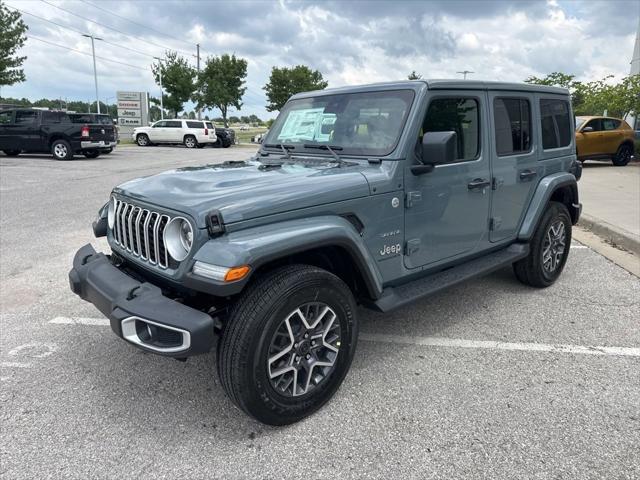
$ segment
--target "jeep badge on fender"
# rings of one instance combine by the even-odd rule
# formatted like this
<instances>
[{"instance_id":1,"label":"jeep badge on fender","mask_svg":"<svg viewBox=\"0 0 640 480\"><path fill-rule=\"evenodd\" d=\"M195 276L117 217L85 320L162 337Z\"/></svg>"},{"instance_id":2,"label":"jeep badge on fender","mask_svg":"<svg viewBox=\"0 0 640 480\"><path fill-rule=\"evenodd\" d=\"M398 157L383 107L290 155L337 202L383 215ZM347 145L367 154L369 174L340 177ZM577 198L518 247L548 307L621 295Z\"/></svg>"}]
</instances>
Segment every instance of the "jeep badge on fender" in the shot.
<instances>
[{"instance_id":1,"label":"jeep badge on fender","mask_svg":"<svg viewBox=\"0 0 640 480\"><path fill-rule=\"evenodd\" d=\"M386 312L465 280L511 265L518 280L534 287L549 287L559 278L569 254L572 228L581 212L576 178L581 170L576 161L573 117L568 90L554 87L478 81L419 80L332 89L296 94L285 104L254 157L243 161L182 168L115 186L93 225L95 236L106 236L111 253L99 253L87 244L76 253L69 276L72 291L95 306L109 319L113 332L137 349L179 359L216 350L220 383L238 407L265 424L286 425L307 417L332 398L350 369L358 337L358 305Z\"/></svg>"}]
</instances>

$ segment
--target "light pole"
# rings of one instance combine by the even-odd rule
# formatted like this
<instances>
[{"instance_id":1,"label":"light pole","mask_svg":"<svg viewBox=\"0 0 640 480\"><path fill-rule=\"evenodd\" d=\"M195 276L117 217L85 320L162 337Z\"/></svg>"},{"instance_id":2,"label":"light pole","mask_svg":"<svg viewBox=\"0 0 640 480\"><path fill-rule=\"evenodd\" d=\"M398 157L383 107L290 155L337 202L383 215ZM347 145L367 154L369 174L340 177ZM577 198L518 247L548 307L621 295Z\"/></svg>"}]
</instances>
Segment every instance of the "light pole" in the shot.
<instances>
[{"instance_id":1,"label":"light pole","mask_svg":"<svg viewBox=\"0 0 640 480\"><path fill-rule=\"evenodd\" d=\"M109 96L111 97L106 97L105 102L107 109L107 114L110 115L109 108L109 100L116 98L113 96Z\"/></svg>"},{"instance_id":2,"label":"light pole","mask_svg":"<svg viewBox=\"0 0 640 480\"><path fill-rule=\"evenodd\" d=\"M104 39L87 34L83 34L83 36L91 39L92 51L93 60L94 74L94 78L96 95L97 109L97 113L100 114L100 105L98 91L97 71L96 66L95 51L94 40L102 40Z\"/></svg>"},{"instance_id":3,"label":"light pole","mask_svg":"<svg viewBox=\"0 0 640 480\"><path fill-rule=\"evenodd\" d=\"M459 73L464 75L463 79L466 80L467 76L467 74L471 73L475 73L475 72L467 70L463 70L465 71L459 71L455 73Z\"/></svg>"},{"instance_id":4,"label":"light pole","mask_svg":"<svg viewBox=\"0 0 640 480\"><path fill-rule=\"evenodd\" d=\"M154 57L154 59L158 60L159 64L159 74L160 86L160 90L161 96L160 94L161 120L165 119L164 118L163 101L163 97L162 76L162 59L158 57Z\"/></svg>"}]
</instances>

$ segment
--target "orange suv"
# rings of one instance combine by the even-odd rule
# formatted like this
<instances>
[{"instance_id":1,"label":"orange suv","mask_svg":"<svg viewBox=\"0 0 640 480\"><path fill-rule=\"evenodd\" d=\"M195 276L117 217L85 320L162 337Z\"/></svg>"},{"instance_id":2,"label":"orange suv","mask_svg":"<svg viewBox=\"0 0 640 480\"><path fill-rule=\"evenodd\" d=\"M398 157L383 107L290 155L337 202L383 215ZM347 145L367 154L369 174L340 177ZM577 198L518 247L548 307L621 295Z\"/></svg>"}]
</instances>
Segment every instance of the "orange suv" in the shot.
<instances>
[{"instance_id":1,"label":"orange suv","mask_svg":"<svg viewBox=\"0 0 640 480\"><path fill-rule=\"evenodd\" d=\"M614 166L626 166L633 156L634 148L634 132L624 120L608 117L578 116L576 120L576 152L579 160L583 162L588 159L611 159Z\"/></svg>"}]
</instances>

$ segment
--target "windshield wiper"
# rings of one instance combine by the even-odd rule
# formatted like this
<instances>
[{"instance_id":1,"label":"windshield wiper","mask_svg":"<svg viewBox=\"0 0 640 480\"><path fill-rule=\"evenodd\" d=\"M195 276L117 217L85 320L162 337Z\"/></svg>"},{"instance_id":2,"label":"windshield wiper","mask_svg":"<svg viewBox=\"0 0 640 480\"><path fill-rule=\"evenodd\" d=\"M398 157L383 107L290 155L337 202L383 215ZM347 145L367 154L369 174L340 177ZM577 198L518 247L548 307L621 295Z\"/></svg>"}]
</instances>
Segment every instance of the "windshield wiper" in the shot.
<instances>
[{"instance_id":1,"label":"windshield wiper","mask_svg":"<svg viewBox=\"0 0 640 480\"><path fill-rule=\"evenodd\" d=\"M265 144L264 146L268 148L279 148L283 151L284 155L283 159L284 158L288 160L292 160L291 154L289 150L291 150L296 149L294 145L278 143L279 144Z\"/></svg>"},{"instance_id":2,"label":"windshield wiper","mask_svg":"<svg viewBox=\"0 0 640 480\"><path fill-rule=\"evenodd\" d=\"M334 158L334 161L340 165L338 166L342 166L346 164L341 158L334 150L343 150L343 147L339 146L332 146L321 144L303 144L304 148L315 149L325 150L329 151Z\"/></svg>"}]
</instances>

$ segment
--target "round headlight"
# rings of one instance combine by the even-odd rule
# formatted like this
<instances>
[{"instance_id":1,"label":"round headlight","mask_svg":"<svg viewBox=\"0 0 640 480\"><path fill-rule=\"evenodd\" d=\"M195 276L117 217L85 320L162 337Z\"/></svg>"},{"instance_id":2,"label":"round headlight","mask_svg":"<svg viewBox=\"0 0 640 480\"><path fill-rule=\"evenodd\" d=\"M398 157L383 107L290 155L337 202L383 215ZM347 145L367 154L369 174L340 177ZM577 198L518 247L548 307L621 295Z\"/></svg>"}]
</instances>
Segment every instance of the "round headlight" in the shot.
<instances>
[{"instance_id":1,"label":"round headlight","mask_svg":"<svg viewBox=\"0 0 640 480\"><path fill-rule=\"evenodd\" d=\"M111 197L108 208L108 225L110 229L113 229L115 222L115 213L116 201L114 197Z\"/></svg>"},{"instance_id":2,"label":"round headlight","mask_svg":"<svg viewBox=\"0 0 640 480\"><path fill-rule=\"evenodd\" d=\"M193 230L191 224L185 219L181 217L176 217L171 220L165 228L163 235L166 248L171 257L177 261L182 261L187 257L191 249L193 242Z\"/></svg>"}]
</instances>

